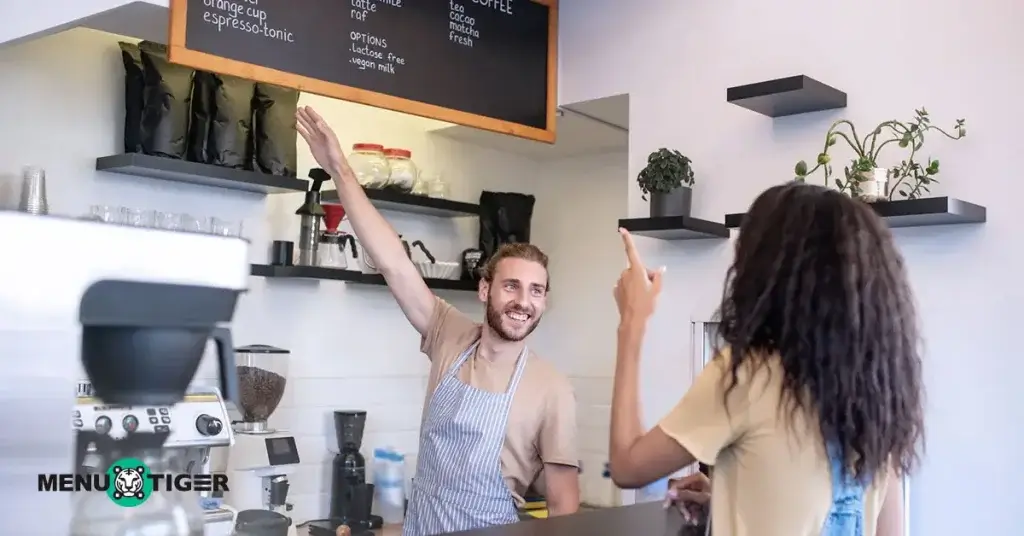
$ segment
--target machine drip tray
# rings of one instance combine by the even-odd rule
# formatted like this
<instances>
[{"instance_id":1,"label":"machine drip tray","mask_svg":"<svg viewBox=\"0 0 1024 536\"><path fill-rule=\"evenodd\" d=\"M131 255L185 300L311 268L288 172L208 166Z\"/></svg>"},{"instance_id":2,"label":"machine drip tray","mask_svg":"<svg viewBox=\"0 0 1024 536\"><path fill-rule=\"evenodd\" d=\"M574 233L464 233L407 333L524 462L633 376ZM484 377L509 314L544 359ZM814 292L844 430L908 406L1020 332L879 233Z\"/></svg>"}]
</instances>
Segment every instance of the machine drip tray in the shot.
<instances>
[{"instance_id":1,"label":"machine drip tray","mask_svg":"<svg viewBox=\"0 0 1024 536\"><path fill-rule=\"evenodd\" d=\"M204 510L204 523L207 524L222 522L234 522L234 512L224 508L217 508L215 509Z\"/></svg>"},{"instance_id":2,"label":"machine drip tray","mask_svg":"<svg viewBox=\"0 0 1024 536\"><path fill-rule=\"evenodd\" d=\"M339 526L343 524L348 524L337 520L325 520L323 521L313 521L308 524L308 530L309 536L336 536L336 531ZM383 524L382 517L373 514L368 521L348 525L352 532L352 536L372 536L374 530L381 528Z\"/></svg>"}]
</instances>

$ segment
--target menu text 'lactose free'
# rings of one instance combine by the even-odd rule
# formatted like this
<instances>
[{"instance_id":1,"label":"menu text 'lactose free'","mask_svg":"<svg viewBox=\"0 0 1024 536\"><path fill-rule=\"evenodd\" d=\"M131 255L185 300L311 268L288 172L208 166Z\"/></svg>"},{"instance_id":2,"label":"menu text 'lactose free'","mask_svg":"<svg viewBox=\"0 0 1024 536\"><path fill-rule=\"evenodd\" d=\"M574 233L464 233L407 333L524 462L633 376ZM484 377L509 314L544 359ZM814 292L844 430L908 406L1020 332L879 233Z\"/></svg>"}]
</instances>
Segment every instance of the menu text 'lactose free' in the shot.
<instances>
[{"instance_id":1,"label":"menu text 'lactose free'","mask_svg":"<svg viewBox=\"0 0 1024 536\"><path fill-rule=\"evenodd\" d=\"M205 10L203 14L203 21L216 26L219 31L232 30L253 35L261 35L267 38L279 41L291 43L296 42L294 33L284 28L275 28L269 25L267 12L259 7L259 0L202 0Z\"/></svg>"}]
</instances>

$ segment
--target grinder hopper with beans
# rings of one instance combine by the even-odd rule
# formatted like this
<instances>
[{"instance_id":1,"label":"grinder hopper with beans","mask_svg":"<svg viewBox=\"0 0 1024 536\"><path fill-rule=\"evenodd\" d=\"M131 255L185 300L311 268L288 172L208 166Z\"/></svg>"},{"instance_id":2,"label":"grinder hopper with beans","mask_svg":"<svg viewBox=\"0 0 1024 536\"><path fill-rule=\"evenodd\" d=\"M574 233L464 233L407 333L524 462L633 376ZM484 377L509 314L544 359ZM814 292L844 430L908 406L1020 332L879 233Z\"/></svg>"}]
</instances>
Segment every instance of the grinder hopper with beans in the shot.
<instances>
[{"instance_id":1,"label":"grinder hopper with beans","mask_svg":"<svg viewBox=\"0 0 1024 536\"><path fill-rule=\"evenodd\" d=\"M234 423L236 430L246 432L260 432L268 429L268 419L281 402L287 380L287 371L289 351L268 345L256 344L235 349L236 368L239 385L238 410L242 418L240 422Z\"/></svg>"}]
</instances>

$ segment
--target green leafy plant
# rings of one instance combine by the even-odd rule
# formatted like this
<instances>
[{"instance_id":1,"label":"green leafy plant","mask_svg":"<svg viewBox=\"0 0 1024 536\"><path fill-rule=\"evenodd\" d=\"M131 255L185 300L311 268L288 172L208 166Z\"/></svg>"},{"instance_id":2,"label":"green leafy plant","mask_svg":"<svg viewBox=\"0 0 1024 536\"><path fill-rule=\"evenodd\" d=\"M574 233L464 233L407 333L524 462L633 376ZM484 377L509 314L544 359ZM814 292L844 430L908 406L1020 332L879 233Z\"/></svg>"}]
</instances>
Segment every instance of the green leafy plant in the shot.
<instances>
[{"instance_id":1,"label":"green leafy plant","mask_svg":"<svg viewBox=\"0 0 1024 536\"><path fill-rule=\"evenodd\" d=\"M889 199L897 192L906 199L915 199L930 191L929 186L938 182L936 177L939 172L939 161L929 158L924 166L915 160L925 141L925 133L935 131L952 140L958 140L966 136L965 119L957 119L952 130L954 134L932 124L927 110L922 108L914 111L914 118L908 121L889 120L881 123L861 139L854 125L850 120L840 120L833 123L826 134L824 147L817 157L815 166L809 169L805 161L798 162L795 167L796 180L803 181L821 168L826 186L833 183L842 191L848 191L857 197L863 192L859 184L869 179L866 175L879 166L879 157L886 147L902 149L908 153L906 158L888 170L890 180ZM841 139L854 151L855 156L844 169L845 180L833 177L832 158L828 151Z\"/></svg>"},{"instance_id":2,"label":"green leafy plant","mask_svg":"<svg viewBox=\"0 0 1024 536\"><path fill-rule=\"evenodd\" d=\"M645 201L650 193L660 193L667 194L683 186L691 187L696 183L691 165L692 161L678 151L661 148L648 155L647 166L638 174L637 181L643 193L642 197Z\"/></svg>"}]
</instances>

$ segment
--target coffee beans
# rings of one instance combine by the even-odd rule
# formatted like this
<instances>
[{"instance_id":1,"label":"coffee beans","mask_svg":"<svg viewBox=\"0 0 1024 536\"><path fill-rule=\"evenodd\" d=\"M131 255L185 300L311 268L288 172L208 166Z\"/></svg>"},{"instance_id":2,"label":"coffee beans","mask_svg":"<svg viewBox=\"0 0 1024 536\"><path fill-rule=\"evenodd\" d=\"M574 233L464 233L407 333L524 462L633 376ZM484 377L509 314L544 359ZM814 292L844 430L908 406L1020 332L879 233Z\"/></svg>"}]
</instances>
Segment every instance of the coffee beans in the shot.
<instances>
[{"instance_id":1,"label":"coffee beans","mask_svg":"<svg viewBox=\"0 0 1024 536\"><path fill-rule=\"evenodd\" d=\"M266 421L281 401L287 379L276 373L256 367L244 366L236 367L239 384L240 396L240 405L239 409L245 422Z\"/></svg>"}]
</instances>

